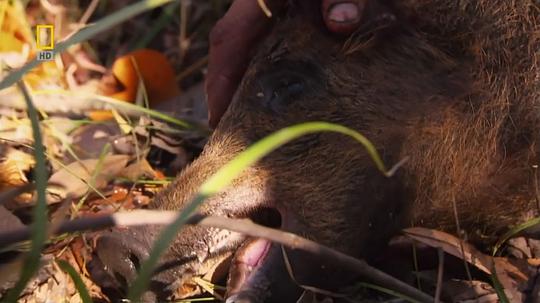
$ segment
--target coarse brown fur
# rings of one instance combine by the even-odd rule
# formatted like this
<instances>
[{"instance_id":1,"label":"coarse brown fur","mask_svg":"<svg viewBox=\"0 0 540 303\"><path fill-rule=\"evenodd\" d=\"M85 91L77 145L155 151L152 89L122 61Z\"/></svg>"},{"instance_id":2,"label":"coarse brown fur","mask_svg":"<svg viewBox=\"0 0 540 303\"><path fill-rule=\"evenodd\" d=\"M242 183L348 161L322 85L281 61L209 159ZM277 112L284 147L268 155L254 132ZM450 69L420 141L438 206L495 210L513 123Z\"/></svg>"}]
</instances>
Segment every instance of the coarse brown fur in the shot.
<instances>
[{"instance_id":1,"label":"coarse brown fur","mask_svg":"<svg viewBox=\"0 0 540 303\"><path fill-rule=\"evenodd\" d=\"M488 243L510 227L537 213L534 189L535 182L533 166L538 162L538 129L540 34L539 4L534 0L410 0L380 1L370 0L364 17L365 23L354 35L343 39L326 33L315 14L305 14L312 8L291 9L288 16L278 23L255 57L234 100L202 154L171 186L156 198L154 208L179 209L191 198L203 181L250 144L278 129L305 121L327 121L341 124L360 131L374 143L388 165L407 157L408 161L395 177L387 178L379 173L370 158L357 142L338 134L325 133L310 135L289 143L244 172L226 191L206 202L200 211L209 214L241 217L262 206L276 207L283 216L282 228L303 235L357 257L368 257L377 252L389 237L405 226L416 225L456 232L455 209L462 229L474 243ZM235 234L189 226L183 230L163 260L182 264L168 274L157 275L156 282L169 283L180 276L199 272L200 263L217 255L234 251L241 241ZM132 233L148 247L156 232L152 228ZM293 264L303 263L302 258L293 257ZM219 240L230 239L225 246Z\"/></svg>"},{"instance_id":2,"label":"coarse brown fur","mask_svg":"<svg viewBox=\"0 0 540 303\"><path fill-rule=\"evenodd\" d=\"M416 152L411 157L410 170L416 190L416 204L419 210L431 205L442 214L436 215L442 226L455 224L455 219L448 209L449 204L456 202L460 220L465 220L463 228L470 232L480 228L490 235L505 230L521 218L518 214L525 209L532 209L534 188L533 167L538 162L538 107L540 100L539 74L540 42L539 11L538 2L529 1L448 1L433 5L432 1L413 1L399 3L405 7L403 11L418 17L415 26L420 28L431 44L438 47L467 68L472 80L470 95L455 106L444 110L444 120L427 122L412 134L405 148Z\"/></svg>"}]
</instances>

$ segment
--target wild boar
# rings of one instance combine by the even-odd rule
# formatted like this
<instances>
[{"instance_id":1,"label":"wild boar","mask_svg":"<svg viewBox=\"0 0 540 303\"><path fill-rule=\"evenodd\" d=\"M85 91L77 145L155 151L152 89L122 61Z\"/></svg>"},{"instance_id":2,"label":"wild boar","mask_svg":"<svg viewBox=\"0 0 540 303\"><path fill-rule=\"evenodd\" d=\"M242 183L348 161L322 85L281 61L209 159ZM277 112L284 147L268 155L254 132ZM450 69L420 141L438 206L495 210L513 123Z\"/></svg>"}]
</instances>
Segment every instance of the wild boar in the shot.
<instances>
[{"instance_id":1,"label":"wild boar","mask_svg":"<svg viewBox=\"0 0 540 303\"><path fill-rule=\"evenodd\" d=\"M539 3L532 0L368 0L361 27L349 37L337 37L326 32L319 15L317 2L290 5L254 57L232 103L199 158L180 174L173 184L155 198L151 208L181 210L205 180L252 143L281 128L305 121L326 121L340 124L359 131L372 141L387 164L409 159L394 177L387 178L378 171L369 156L355 141L340 134L324 133L310 135L287 144L242 173L225 191L205 202L200 211L204 214L237 218L250 217L256 221L301 235L356 257L370 259L394 235L406 226L422 226L457 233L455 209L461 228L473 244L488 244L510 227L538 213L533 190L536 180L532 166L538 163L540 32ZM152 301L165 295L217 257L236 254L229 285L229 302L292 302L297 294L285 271L279 246L260 239L251 239L230 231L191 226L183 229L164 257L145 300ZM146 257L159 228L149 226L115 233L100 239L97 253L110 272L128 284L136 274L137 264ZM299 282L332 288L344 276L331 265L296 251L287 253Z\"/></svg>"}]
</instances>

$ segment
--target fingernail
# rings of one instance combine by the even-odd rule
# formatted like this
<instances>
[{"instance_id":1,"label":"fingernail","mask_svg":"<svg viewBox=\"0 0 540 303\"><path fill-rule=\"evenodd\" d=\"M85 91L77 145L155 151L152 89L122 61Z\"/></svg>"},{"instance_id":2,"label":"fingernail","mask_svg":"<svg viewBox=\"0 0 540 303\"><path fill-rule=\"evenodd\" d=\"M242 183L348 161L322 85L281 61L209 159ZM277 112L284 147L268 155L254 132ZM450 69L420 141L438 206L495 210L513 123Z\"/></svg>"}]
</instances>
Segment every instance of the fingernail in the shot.
<instances>
[{"instance_id":1,"label":"fingernail","mask_svg":"<svg viewBox=\"0 0 540 303\"><path fill-rule=\"evenodd\" d=\"M332 5L328 10L328 20L339 23L350 23L357 22L359 18L359 9L357 3L346 2L337 3Z\"/></svg>"}]
</instances>

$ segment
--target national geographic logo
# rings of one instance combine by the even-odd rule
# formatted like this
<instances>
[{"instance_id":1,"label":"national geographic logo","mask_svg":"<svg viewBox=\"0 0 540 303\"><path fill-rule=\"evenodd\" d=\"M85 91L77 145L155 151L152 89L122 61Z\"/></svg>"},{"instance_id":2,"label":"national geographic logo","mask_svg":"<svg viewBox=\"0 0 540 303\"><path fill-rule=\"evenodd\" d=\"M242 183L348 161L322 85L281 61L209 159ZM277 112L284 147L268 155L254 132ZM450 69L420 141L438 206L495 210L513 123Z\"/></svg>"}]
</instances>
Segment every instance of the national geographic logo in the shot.
<instances>
[{"instance_id":1,"label":"national geographic logo","mask_svg":"<svg viewBox=\"0 0 540 303\"><path fill-rule=\"evenodd\" d=\"M36 25L36 46L38 51L37 56L38 61L46 61L53 60L54 54L54 25Z\"/></svg>"}]
</instances>

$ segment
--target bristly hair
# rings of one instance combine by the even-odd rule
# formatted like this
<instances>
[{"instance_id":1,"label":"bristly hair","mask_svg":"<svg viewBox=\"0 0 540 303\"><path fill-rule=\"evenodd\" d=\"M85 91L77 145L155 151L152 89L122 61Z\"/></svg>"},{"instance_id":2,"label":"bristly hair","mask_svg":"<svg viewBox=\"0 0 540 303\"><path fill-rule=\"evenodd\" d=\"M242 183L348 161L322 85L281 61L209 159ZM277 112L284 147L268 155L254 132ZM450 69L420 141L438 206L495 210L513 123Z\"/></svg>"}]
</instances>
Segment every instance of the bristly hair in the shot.
<instances>
[{"instance_id":1,"label":"bristly hair","mask_svg":"<svg viewBox=\"0 0 540 303\"><path fill-rule=\"evenodd\" d=\"M519 191L524 192L532 181L530 173L532 164L537 163L539 151L536 143L540 134L539 104L540 100L540 7L534 0L519 0L439 1L435 5L432 0L404 0L399 2L402 8L414 21L413 27L427 38L430 44L448 54L467 69L473 79L469 96L445 112L443 121L432 121L417 125L415 138L411 138L404 150L415 155L408 164L417 189L417 203L443 208L443 204L456 202L458 208L471 213L461 215L473 218L479 214L489 214L499 226L504 226L501 210L511 213L511 208L521 207L514 200ZM481 207L494 208L491 213ZM454 222L440 222L449 225ZM505 204L497 205L495 201Z\"/></svg>"}]
</instances>

